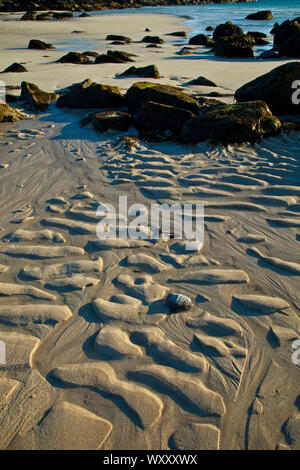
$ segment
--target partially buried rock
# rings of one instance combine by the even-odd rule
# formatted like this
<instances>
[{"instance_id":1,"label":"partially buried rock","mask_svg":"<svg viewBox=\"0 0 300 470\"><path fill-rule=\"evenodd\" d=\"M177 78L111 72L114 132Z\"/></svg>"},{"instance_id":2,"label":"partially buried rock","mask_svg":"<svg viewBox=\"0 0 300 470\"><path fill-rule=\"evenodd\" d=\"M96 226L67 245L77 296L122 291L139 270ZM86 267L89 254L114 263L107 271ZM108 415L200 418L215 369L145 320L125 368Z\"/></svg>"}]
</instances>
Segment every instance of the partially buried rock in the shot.
<instances>
[{"instance_id":1,"label":"partially buried rock","mask_svg":"<svg viewBox=\"0 0 300 470\"><path fill-rule=\"evenodd\" d=\"M278 51L273 50L275 49L270 49L272 50L265 51L259 55L258 59L266 60L270 59L274 59L278 58Z\"/></svg>"},{"instance_id":2,"label":"partially buried rock","mask_svg":"<svg viewBox=\"0 0 300 470\"><path fill-rule=\"evenodd\" d=\"M108 49L107 54L102 54L97 57L94 62L94 64L105 63L121 63L134 62L134 58L133 60L132 57L136 57L134 54L128 53L124 51L117 51L109 50Z\"/></svg>"},{"instance_id":3,"label":"partially buried rock","mask_svg":"<svg viewBox=\"0 0 300 470\"><path fill-rule=\"evenodd\" d=\"M189 55L193 54L193 49L189 47L183 47L179 52L178 50L178 55L184 55L182 56Z\"/></svg>"},{"instance_id":4,"label":"partially buried rock","mask_svg":"<svg viewBox=\"0 0 300 470\"><path fill-rule=\"evenodd\" d=\"M209 80L204 77L201 76L191 81L190 84L200 86L204 86L217 87L217 85L213 82Z\"/></svg>"},{"instance_id":5,"label":"partially buried rock","mask_svg":"<svg viewBox=\"0 0 300 470\"><path fill-rule=\"evenodd\" d=\"M170 33L166 34L169 36L179 37L183 37L183 38L187 37L187 35L185 31L179 31Z\"/></svg>"},{"instance_id":6,"label":"partially buried rock","mask_svg":"<svg viewBox=\"0 0 300 470\"><path fill-rule=\"evenodd\" d=\"M107 35L106 40L113 41L121 41L126 42L128 43L132 41L130 38L122 35L118 35L110 34L112 35Z\"/></svg>"},{"instance_id":7,"label":"partially buried rock","mask_svg":"<svg viewBox=\"0 0 300 470\"><path fill-rule=\"evenodd\" d=\"M31 11L27 11L21 18L21 21L34 21L35 19L35 13Z\"/></svg>"},{"instance_id":8,"label":"partially buried rock","mask_svg":"<svg viewBox=\"0 0 300 470\"><path fill-rule=\"evenodd\" d=\"M154 44L162 44L165 42L162 39L157 36L145 36L142 40L142 42Z\"/></svg>"},{"instance_id":9,"label":"partially buried rock","mask_svg":"<svg viewBox=\"0 0 300 470\"><path fill-rule=\"evenodd\" d=\"M189 142L198 142L207 140L213 143L219 143L223 145L247 142L258 142L264 137L272 135L278 132L281 126L280 122L271 112L266 103L262 101L254 101L238 104L234 104L228 105L224 104L215 106L209 109L200 116L189 121L183 126L182 133L185 140Z\"/></svg>"},{"instance_id":10,"label":"partially buried rock","mask_svg":"<svg viewBox=\"0 0 300 470\"><path fill-rule=\"evenodd\" d=\"M82 18L90 17L92 15L90 15L85 12L84 12L77 17Z\"/></svg>"},{"instance_id":11,"label":"partially buried rock","mask_svg":"<svg viewBox=\"0 0 300 470\"><path fill-rule=\"evenodd\" d=\"M137 129L138 129L141 135L150 135L154 137L156 136L165 135L169 136L171 134L176 136L180 135L182 127L184 124L195 116L191 111L184 109L148 101L146 101L141 106L135 120Z\"/></svg>"},{"instance_id":12,"label":"partially buried rock","mask_svg":"<svg viewBox=\"0 0 300 470\"><path fill-rule=\"evenodd\" d=\"M26 82L21 82L21 92L20 101L25 101L30 107L30 108L34 110L45 111L48 107L51 102L56 99L56 94L46 92L42 90L36 85L32 83Z\"/></svg>"},{"instance_id":13,"label":"partially buried rock","mask_svg":"<svg viewBox=\"0 0 300 470\"><path fill-rule=\"evenodd\" d=\"M84 82L77 84L71 88L69 92L59 97L57 101L57 107L84 108L117 108L125 106L125 100L118 88L114 86L98 84L94 82L90 82L89 80L85 80Z\"/></svg>"},{"instance_id":14,"label":"partially buried rock","mask_svg":"<svg viewBox=\"0 0 300 470\"><path fill-rule=\"evenodd\" d=\"M37 49L42 50L55 49L55 48L52 44L46 43L40 40L35 39L31 39L28 46L29 49Z\"/></svg>"},{"instance_id":15,"label":"partially buried rock","mask_svg":"<svg viewBox=\"0 0 300 470\"><path fill-rule=\"evenodd\" d=\"M54 12L52 17L58 20L66 19L70 19L74 17L73 13L71 12Z\"/></svg>"},{"instance_id":16,"label":"partially buried rock","mask_svg":"<svg viewBox=\"0 0 300 470\"><path fill-rule=\"evenodd\" d=\"M158 70L156 65L150 65L143 67L137 68L133 66L128 69L121 74L118 75L118 77L135 76L146 78L153 78L157 79L160 78L160 74Z\"/></svg>"},{"instance_id":17,"label":"partially buried rock","mask_svg":"<svg viewBox=\"0 0 300 470\"><path fill-rule=\"evenodd\" d=\"M131 118L130 114L125 112L119 111L106 111L108 112L94 113L89 115L81 121L81 125L84 126L92 122L93 127L97 130L101 132L105 132L109 129L112 129L120 131L124 131L124 132L128 130L131 124Z\"/></svg>"},{"instance_id":18,"label":"partially buried rock","mask_svg":"<svg viewBox=\"0 0 300 470\"><path fill-rule=\"evenodd\" d=\"M257 100L261 100L265 101L273 113L278 114L300 114L300 106L292 101L292 94L296 91L291 87L295 81L299 80L300 74L300 62L290 62L280 66L240 87L235 94L235 99L239 102Z\"/></svg>"},{"instance_id":19,"label":"partially buried rock","mask_svg":"<svg viewBox=\"0 0 300 470\"><path fill-rule=\"evenodd\" d=\"M197 115L199 110L199 103L192 97L178 88L173 86L157 84L149 82L136 82L128 90L125 96L129 111L132 114L137 114L143 102L148 101L184 109L192 112L193 114Z\"/></svg>"},{"instance_id":20,"label":"partially buried rock","mask_svg":"<svg viewBox=\"0 0 300 470\"><path fill-rule=\"evenodd\" d=\"M214 40L213 40L209 37L203 34L199 34L195 36L190 38L189 40L189 44L192 45L199 45L203 46L212 47L214 44Z\"/></svg>"},{"instance_id":21,"label":"partially buried rock","mask_svg":"<svg viewBox=\"0 0 300 470\"><path fill-rule=\"evenodd\" d=\"M13 63L13 64L6 68L2 73L19 73L28 72L28 71L22 64L18 63Z\"/></svg>"},{"instance_id":22,"label":"partially buried rock","mask_svg":"<svg viewBox=\"0 0 300 470\"><path fill-rule=\"evenodd\" d=\"M81 53L75 52L69 52L58 60L59 63L63 63L82 64L88 64L92 63L88 56Z\"/></svg>"},{"instance_id":23,"label":"partially buried rock","mask_svg":"<svg viewBox=\"0 0 300 470\"><path fill-rule=\"evenodd\" d=\"M273 19L273 15L271 11L269 10L263 10L265 11L261 11L250 14L246 17L246 19L264 21Z\"/></svg>"},{"instance_id":24,"label":"partially buried rock","mask_svg":"<svg viewBox=\"0 0 300 470\"><path fill-rule=\"evenodd\" d=\"M9 106L8 104L0 102L0 122L17 122L15 121L26 119L26 116L22 113L15 109Z\"/></svg>"},{"instance_id":25,"label":"partially buried rock","mask_svg":"<svg viewBox=\"0 0 300 470\"><path fill-rule=\"evenodd\" d=\"M185 311L189 310L192 306L192 300L188 297L184 295L176 293L170 293L167 297L167 302L172 312L176 313L181 311Z\"/></svg>"}]
</instances>

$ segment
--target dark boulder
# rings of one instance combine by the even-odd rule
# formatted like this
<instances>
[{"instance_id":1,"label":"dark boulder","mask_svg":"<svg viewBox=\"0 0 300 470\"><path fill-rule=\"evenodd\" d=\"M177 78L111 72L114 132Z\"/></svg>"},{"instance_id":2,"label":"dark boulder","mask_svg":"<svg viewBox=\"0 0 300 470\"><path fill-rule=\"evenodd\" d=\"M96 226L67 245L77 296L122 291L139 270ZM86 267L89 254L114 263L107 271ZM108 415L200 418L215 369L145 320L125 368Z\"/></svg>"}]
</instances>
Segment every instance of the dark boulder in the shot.
<instances>
[{"instance_id":1,"label":"dark boulder","mask_svg":"<svg viewBox=\"0 0 300 470\"><path fill-rule=\"evenodd\" d=\"M209 80L202 76L199 77L191 81L190 84L200 86L202 86L217 87L217 85L213 82Z\"/></svg>"},{"instance_id":2,"label":"dark boulder","mask_svg":"<svg viewBox=\"0 0 300 470\"><path fill-rule=\"evenodd\" d=\"M124 63L133 62L135 61L131 58L136 56L135 55L121 51L115 51L109 50L108 49L107 54L102 54L97 57L94 62L94 64L105 63Z\"/></svg>"},{"instance_id":3,"label":"dark boulder","mask_svg":"<svg viewBox=\"0 0 300 470\"><path fill-rule=\"evenodd\" d=\"M146 43L157 44L162 44L165 42L162 39L157 36L145 36L142 40L142 42Z\"/></svg>"},{"instance_id":4,"label":"dark boulder","mask_svg":"<svg viewBox=\"0 0 300 470\"><path fill-rule=\"evenodd\" d=\"M211 47L214 45L214 41L209 37L203 34L199 34L195 36L190 38L189 40L189 44L192 45L199 45L204 46Z\"/></svg>"},{"instance_id":5,"label":"dark boulder","mask_svg":"<svg viewBox=\"0 0 300 470\"><path fill-rule=\"evenodd\" d=\"M40 40L35 39L31 39L28 46L28 49L37 49L42 50L55 49L55 48L52 44L46 43Z\"/></svg>"},{"instance_id":6,"label":"dark boulder","mask_svg":"<svg viewBox=\"0 0 300 470\"><path fill-rule=\"evenodd\" d=\"M37 15L36 17L36 21L47 21L51 20L53 16L53 12L45 12L47 13L42 13Z\"/></svg>"},{"instance_id":7,"label":"dark boulder","mask_svg":"<svg viewBox=\"0 0 300 470\"><path fill-rule=\"evenodd\" d=\"M194 49L189 47L183 47L182 49L178 51L178 55L184 55L182 56L189 55L190 55L194 53Z\"/></svg>"},{"instance_id":8,"label":"dark boulder","mask_svg":"<svg viewBox=\"0 0 300 470\"><path fill-rule=\"evenodd\" d=\"M185 38L187 37L187 33L184 31L178 31L176 32L168 33L165 35L177 37L181 37Z\"/></svg>"},{"instance_id":9,"label":"dark boulder","mask_svg":"<svg viewBox=\"0 0 300 470\"><path fill-rule=\"evenodd\" d=\"M125 96L129 111L132 114L137 114L143 102L148 101L184 109L190 111L197 116L199 109L199 103L192 97L178 88L173 86L156 84L148 82L137 82L128 89Z\"/></svg>"},{"instance_id":10,"label":"dark boulder","mask_svg":"<svg viewBox=\"0 0 300 470\"><path fill-rule=\"evenodd\" d=\"M82 55L85 55L89 57L93 57L95 58L99 56L99 53L98 53L94 51L86 51L82 53L84 54Z\"/></svg>"},{"instance_id":11,"label":"dark boulder","mask_svg":"<svg viewBox=\"0 0 300 470\"><path fill-rule=\"evenodd\" d=\"M281 57L296 58L300 58L300 29L299 32L289 39L279 48L278 52L278 56Z\"/></svg>"},{"instance_id":12,"label":"dark boulder","mask_svg":"<svg viewBox=\"0 0 300 470\"><path fill-rule=\"evenodd\" d=\"M48 107L50 103L56 99L56 94L46 92L42 90L35 84L23 81L21 84L21 92L20 101L24 101L32 110L45 111Z\"/></svg>"},{"instance_id":13,"label":"dark boulder","mask_svg":"<svg viewBox=\"0 0 300 470\"><path fill-rule=\"evenodd\" d=\"M28 72L28 71L22 64L18 63L13 63L13 64L6 68L2 73L19 73Z\"/></svg>"},{"instance_id":14,"label":"dark boulder","mask_svg":"<svg viewBox=\"0 0 300 470\"><path fill-rule=\"evenodd\" d=\"M157 49L162 47L162 46L155 44L148 44L148 45L144 47L146 48L156 48Z\"/></svg>"},{"instance_id":15,"label":"dark boulder","mask_svg":"<svg viewBox=\"0 0 300 470\"><path fill-rule=\"evenodd\" d=\"M144 78L152 78L156 79L160 78L160 75L156 65L153 64L148 66L137 68L134 66L131 67L122 73L117 76L119 77L136 76Z\"/></svg>"},{"instance_id":16,"label":"dark boulder","mask_svg":"<svg viewBox=\"0 0 300 470\"><path fill-rule=\"evenodd\" d=\"M35 19L35 13L30 11L28 11L21 17L21 21L34 21Z\"/></svg>"},{"instance_id":17,"label":"dark boulder","mask_svg":"<svg viewBox=\"0 0 300 470\"><path fill-rule=\"evenodd\" d=\"M284 22L275 29L274 34L274 48L277 50L280 57L289 57L300 58L300 18L297 18L293 20L288 20Z\"/></svg>"},{"instance_id":18,"label":"dark boulder","mask_svg":"<svg viewBox=\"0 0 300 470\"><path fill-rule=\"evenodd\" d=\"M278 51L276 51L273 49L266 51L260 54L258 58L263 60L274 59L278 58Z\"/></svg>"},{"instance_id":19,"label":"dark boulder","mask_svg":"<svg viewBox=\"0 0 300 470\"><path fill-rule=\"evenodd\" d=\"M253 31L249 31L248 33L247 31L247 36L249 35L253 37L254 38L265 38L268 36L265 33Z\"/></svg>"},{"instance_id":20,"label":"dark boulder","mask_svg":"<svg viewBox=\"0 0 300 470\"><path fill-rule=\"evenodd\" d=\"M87 14L89 13L84 12L77 17L82 18L90 17L92 15Z\"/></svg>"},{"instance_id":21,"label":"dark boulder","mask_svg":"<svg viewBox=\"0 0 300 470\"><path fill-rule=\"evenodd\" d=\"M206 27L206 31L214 31L215 28L211 26L207 26L209 27Z\"/></svg>"},{"instance_id":22,"label":"dark boulder","mask_svg":"<svg viewBox=\"0 0 300 470\"><path fill-rule=\"evenodd\" d=\"M75 52L69 52L58 60L59 63L63 63L80 64L88 64L92 63L88 56L81 53Z\"/></svg>"},{"instance_id":23,"label":"dark boulder","mask_svg":"<svg viewBox=\"0 0 300 470\"><path fill-rule=\"evenodd\" d=\"M128 37L120 35L116 35L112 34L111 35L107 35L106 40L113 41L120 41L129 43L133 41Z\"/></svg>"},{"instance_id":24,"label":"dark boulder","mask_svg":"<svg viewBox=\"0 0 300 470\"><path fill-rule=\"evenodd\" d=\"M80 124L84 126L92 122L93 127L100 132L104 132L110 129L126 132L129 128L131 124L131 118L130 114L125 112L119 111L106 111L108 112L94 113L89 115L82 120Z\"/></svg>"},{"instance_id":25,"label":"dark boulder","mask_svg":"<svg viewBox=\"0 0 300 470\"><path fill-rule=\"evenodd\" d=\"M72 19L74 16L72 12L54 12L53 14L53 18L59 20L68 19Z\"/></svg>"},{"instance_id":26,"label":"dark boulder","mask_svg":"<svg viewBox=\"0 0 300 470\"><path fill-rule=\"evenodd\" d=\"M6 103L1 103L0 101L0 123L5 122L17 122L15 121L26 119L26 116L22 113L15 109L11 107Z\"/></svg>"},{"instance_id":27,"label":"dark boulder","mask_svg":"<svg viewBox=\"0 0 300 470\"><path fill-rule=\"evenodd\" d=\"M292 96L295 91L292 87L293 83L300 79L300 62L291 62L280 66L261 76L247 83L237 90L235 94L235 99L239 102L258 100L264 100L274 114L300 114L300 105L294 104L292 100Z\"/></svg>"},{"instance_id":28,"label":"dark boulder","mask_svg":"<svg viewBox=\"0 0 300 470\"><path fill-rule=\"evenodd\" d=\"M213 36L213 40L218 41L222 40L224 38L240 36L244 36L243 30L238 26L235 25L229 21L224 24L222 24L218 25L214 31Z\"/></svg>"},{"instance_id":29,"label":"dark boulder","mask_svg":"<svg viewBox=\"0 0 300 470\"><path fill-rule=\"evenodd\" d=\"M140 108L136 118L136 126L140 133L143 134L159 135L167 131L176 136L180 135L182 127L186 122L196 116L192 112L188 110L150 101L144 101Z\"/></svg>"},{"instance_id":30,"label":"dark boulder","mask_svg":"<svg viewBox=\"0 0 300 470\"><path fill-rule=\"evenodd\" d=\"M263 10L265 11L261 11L251 14L249 14L246 18L246 19L264 21L273 19L273 15L271 11L269 10Z\"/></svg>"},{"instance_id":31,"label":"dark boulder","mask_svg":"<svg viewBox=\"0 0 300 470\"><path fill-rule=\"evenodd\" d=\"M214 47L215 54L216 56L234 58L254 58L253 48L254 42L252 38L251 38L245 36L239 36L233 37L223 38L216 43Z\"/></svg>"},{"instance_id":32,"label":"dark boulder","mask_svg":"<svg viewBox=\"0 0 300 470\"><path fill-rule=\"evenodd\" d=\"M213 143L219 143L224 145L231 144L239 144L245 142L253 143L258 142L264 137L272 135L279 131L281 124L279 120L272 114L265 102L258 101L236 104L229 105L225 104L214 106L198 117L189 121L183 126L182 133L184 139L188 142L198 142L207 140Z\"/></svg>"},{"instance_id":33,"label":"dark boulder","mask_svg":"<svg viewBox=\"0 0 300 470\"><path fill-rule=\"evenodd\" d=\"M124 98L117 87L113 86L99 84L85 80L84 82L73 85L68 93L59 97L56 104L59 108L63 107L76 108L118 108L126 105Z\"/></svg>"},{"instance_id":34,"label":"dark boulder","mask_svg":"<svg viewBox=\"0 0 300 470\"><path fill-rule=\"evenodd\" d=\"M134 54L123 51L112 50L108 50L107 53L107 55L112 56L122 61L123 62L134 62L133 56L134 57L138 57Z\"/></svg>"}]
</instances>

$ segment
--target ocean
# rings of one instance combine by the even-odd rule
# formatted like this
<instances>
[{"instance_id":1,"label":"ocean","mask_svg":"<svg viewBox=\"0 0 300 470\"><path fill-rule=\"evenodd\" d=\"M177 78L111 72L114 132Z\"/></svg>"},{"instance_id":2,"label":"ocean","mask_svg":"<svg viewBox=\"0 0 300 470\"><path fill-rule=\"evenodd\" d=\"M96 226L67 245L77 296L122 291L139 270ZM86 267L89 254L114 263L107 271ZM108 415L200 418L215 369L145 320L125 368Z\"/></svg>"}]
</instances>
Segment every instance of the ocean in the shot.
<instances>
[{"instance_id":1,"label":"ocean","mask_svg":"<svg viewBox=\"0 0 300 470\"><path fill-rule=\"evenodd\" d=\"M248 3L226 4L193 5L185 6L168 6L144 7L139 9L119 10L114 10L95 12L94 14L107 15L117 13L150 13L171 14L179 17L190 16L190 19L183 18L182 22L192 28L189 34L189 36L199 33L204 33L207 26L216 26L227 21L231 21L242 28L246 32L250 30L258 30L268 34L275 22L280 23L287 19L291 19L300 15L300 0L259 0L257 1ZM273 12L274 20L268 21L253 21L245 19L247 15L254 12L268 9Z\"/></svg>"}]
</instances>

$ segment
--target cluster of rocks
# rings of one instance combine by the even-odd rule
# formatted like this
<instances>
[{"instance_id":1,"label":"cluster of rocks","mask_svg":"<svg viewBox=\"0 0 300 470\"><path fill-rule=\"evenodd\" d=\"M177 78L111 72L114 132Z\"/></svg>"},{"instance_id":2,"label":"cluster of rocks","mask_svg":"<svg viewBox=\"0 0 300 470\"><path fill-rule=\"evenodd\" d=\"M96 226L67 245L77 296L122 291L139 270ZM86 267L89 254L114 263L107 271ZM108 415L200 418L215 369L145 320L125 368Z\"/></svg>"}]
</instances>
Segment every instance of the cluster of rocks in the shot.
<instances>
[{"instance_id":1,"label":"cluster of rocks","mask_svg":"<svg viewBox=\"0 0 300 470\"><path fill-rule=\"evenodd\" d=\"M49 21L53 19L55 20L59 20L72 19L74 16L72 12L64 11L66 12L55 12L51 11L45 12L38 14L33 10L29 10L31 11L26 11L26 13L21 17L21 21Z\"/></svg>"}]
</instances>

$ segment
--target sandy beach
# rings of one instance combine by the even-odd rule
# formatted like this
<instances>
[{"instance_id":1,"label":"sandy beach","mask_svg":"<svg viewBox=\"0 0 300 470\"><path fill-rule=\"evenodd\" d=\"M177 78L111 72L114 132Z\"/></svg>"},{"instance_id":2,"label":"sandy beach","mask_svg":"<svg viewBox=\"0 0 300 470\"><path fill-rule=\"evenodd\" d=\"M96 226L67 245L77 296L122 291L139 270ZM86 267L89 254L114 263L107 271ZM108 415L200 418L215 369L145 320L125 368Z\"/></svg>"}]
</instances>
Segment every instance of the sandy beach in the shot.
<instances>
[{"instance_id":1,"label":"sandy beach","mask_svg":"<svg viewBox=\"0 0 300 470\"><path fill-rule=\"evenodd\" d=\"M0 339L6 346L6 364L0 364L0 449L19 449L164 449L300 449L300 361L292 360L294 342L300 339L299 243L300 239L299 130L266 138L261 143L223 146L204 143L185 145L170 141L157 142L138 138L137 130L99 132L78 123L92 109L58 109L53 102L45 113L32 114L31 119L0 125ZM201 95L216 91L223 102L233 103L235 90L247 82L291 60L224 59L216 57L202 46L192 46L192 55L181 56L176 53L187 44L187 39L166 35L175 31L191 32L181 19L169 15L139 14L111 14L65 21L19 22L20 14L0 14L0 72L14 62L23 63L28 73L2 73L0 78L9 87L20 86L22 79L36 84L43 90L54 93L86 79L106 85L116 85L123 93L139 78L115 78L133 64L63 64L56 61L68 52L122 50L136 55L134 66L156 65L162 78L146 80L181 87L184 92ZM205 245L197 252L186 252L180 240L97 240L98 204L118 204L119 196L128 195L128 203L205 204ZM190 310L172 314L164 299L173 292L189 296L194 304ZM131 44L113 46L105 39L108 34L120 34L132 38ZM141 41L147 33L165 39L161 48L148 48ZM38 39L54 45L54 50L28 50L29 40ZM192 86L189 81L201 75L217 83L217 87ZM130 142L123 135L135 137Z\"/></svg>"}]
</instances>

